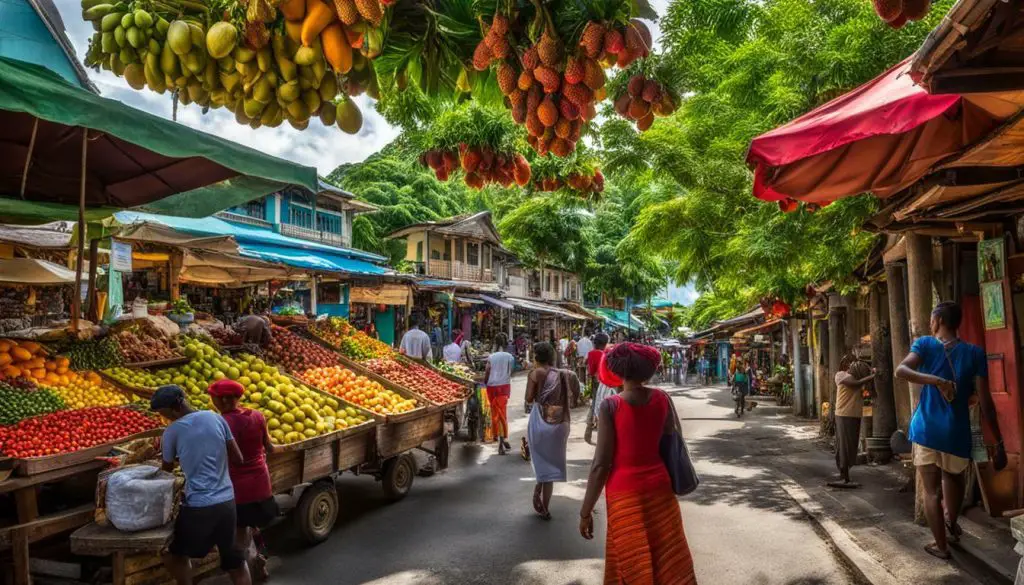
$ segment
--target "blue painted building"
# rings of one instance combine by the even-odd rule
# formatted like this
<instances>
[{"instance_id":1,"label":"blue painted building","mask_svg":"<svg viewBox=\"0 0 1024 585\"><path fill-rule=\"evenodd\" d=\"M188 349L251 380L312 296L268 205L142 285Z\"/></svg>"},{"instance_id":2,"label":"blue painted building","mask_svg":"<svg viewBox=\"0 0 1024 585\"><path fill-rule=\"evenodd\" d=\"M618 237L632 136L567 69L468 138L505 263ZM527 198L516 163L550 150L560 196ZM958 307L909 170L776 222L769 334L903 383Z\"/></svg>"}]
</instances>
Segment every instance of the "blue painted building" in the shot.
<instances>
[{"instance_id":1,"label":"blue painted building","mask_svg":"<svg viewBox=\"0 0 1024 585\"><path fill-rule=\"evenodd\" d=\"M96 91L66 34L64 24L52 0L0 0L0 56L36 64L50 69L69 82L85 89Z\"/></svg>"}]
</instances>

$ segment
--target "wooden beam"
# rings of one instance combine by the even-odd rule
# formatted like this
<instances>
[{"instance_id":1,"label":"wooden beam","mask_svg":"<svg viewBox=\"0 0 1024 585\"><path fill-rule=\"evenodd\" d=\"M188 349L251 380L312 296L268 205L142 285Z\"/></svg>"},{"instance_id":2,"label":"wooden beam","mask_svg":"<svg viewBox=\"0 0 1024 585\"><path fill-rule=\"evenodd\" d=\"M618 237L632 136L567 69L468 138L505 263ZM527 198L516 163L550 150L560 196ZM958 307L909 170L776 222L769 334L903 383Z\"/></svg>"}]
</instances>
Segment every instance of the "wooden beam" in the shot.
<instances>
[{"instance_id":1,"label":"wooden beam","mask_svg":"<svg viewBox=\"0 0 1024 585\"><path fill-rule=\"evenodd\" d=\"M939 72L933 76L930 85L933 94L960 94L983 93L1018 90L1024 89L1024 67L1016 66L1008 67L984 67L960 69Z\"/></svg>"},{"instance_id":2,"label":"wooden beam","mask_svg":"<svg viewBox=\"0 0 1024 585\"><path fill-rule=\"evenodd\" d=\"M84 256L86 231L86 225L84 212L85 208L86 192L88 137L88 129L83 127L82 132L81 157L81 171L78 216L78 244L77 248L75 286L72 295L71 320L72 333L77 339L79 322L81 315L81 298L82 260Z\"/></svg>"}]
</instances>

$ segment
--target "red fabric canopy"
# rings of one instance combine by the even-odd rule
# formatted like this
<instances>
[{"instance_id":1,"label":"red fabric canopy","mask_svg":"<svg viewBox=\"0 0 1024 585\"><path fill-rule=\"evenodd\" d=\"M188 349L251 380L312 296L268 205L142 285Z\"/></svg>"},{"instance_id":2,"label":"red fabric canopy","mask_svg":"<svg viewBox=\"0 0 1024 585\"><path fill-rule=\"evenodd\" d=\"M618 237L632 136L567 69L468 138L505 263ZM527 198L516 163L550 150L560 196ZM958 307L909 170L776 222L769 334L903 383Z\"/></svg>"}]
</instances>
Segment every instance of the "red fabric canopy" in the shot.
<instances>
[{"instance_id":1,"label":"red fabric canopy","mask_svg":"<svg viewBox=\"0 0 1024 585\"><path fill-rule=\"evenodd\" d=\"M910 62L908 58L880 76L788 123L753 139L746 160L755 169L754 196L767 201L794 199L821 204L869 191L881 197L890 195L924 176L933 164L969 144L994 127L998 121L992 114L957 95L931 95L914 83L909 74Z\"/></svg>"}]
</instances>

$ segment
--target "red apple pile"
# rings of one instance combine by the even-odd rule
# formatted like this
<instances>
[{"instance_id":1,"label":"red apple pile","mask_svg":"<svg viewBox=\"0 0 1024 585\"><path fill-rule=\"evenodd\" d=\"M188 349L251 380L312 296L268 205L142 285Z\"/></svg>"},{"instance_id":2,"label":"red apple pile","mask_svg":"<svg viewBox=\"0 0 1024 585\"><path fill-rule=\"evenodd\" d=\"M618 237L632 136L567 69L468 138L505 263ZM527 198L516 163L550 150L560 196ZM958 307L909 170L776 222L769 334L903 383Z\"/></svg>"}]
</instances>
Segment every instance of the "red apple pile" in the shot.
<instances>
[{"instance_id":1,"label":"red apple pile","mask_svg":"<svg viewBox=\"0 0 1024 585\"><path fill-rule=\"evenodd\" d=\"M285 328L275 325L271 326L273 338L266 348L266 352L270 360L280 365L289 372L297 374L309 369L333 366L340 363L336 353L312 341L301 337Z\"/></svg>"},{"instance_id":2,"label":"red apple pile","mask_svg":"<svg viewBox=\"0 0 1024 585\"><path fill-rule=\"evenodd\" d=\"M466 387L447 379L431 369L415 363L406 364L391 358L378 358L361 362L362 365L391 382L410 390L437 404L445 404L463 399L466 394Z\"/></svg>"}]
</instances>

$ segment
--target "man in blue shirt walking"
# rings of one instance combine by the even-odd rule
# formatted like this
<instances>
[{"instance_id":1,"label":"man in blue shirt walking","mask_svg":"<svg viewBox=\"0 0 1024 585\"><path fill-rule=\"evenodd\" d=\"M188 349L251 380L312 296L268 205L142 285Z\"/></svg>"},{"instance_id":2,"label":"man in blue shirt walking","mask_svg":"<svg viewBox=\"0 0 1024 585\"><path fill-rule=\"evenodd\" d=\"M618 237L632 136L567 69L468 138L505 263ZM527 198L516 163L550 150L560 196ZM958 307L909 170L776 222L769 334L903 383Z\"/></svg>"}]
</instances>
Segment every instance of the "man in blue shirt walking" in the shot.
<instances>
[{"instance_id":1,"label":"man in blue shirt walking","mask_svg":"<svg viewBox=\"0 0 1024 585\"><path fill-rule=\"evenodd\" d=\"M989 423L997 442L992 465L999 471L1007 465L1007 458L996 416L996 409L987 385L987 358L983 349L960 340L957 333L963 315L958 304L951 302L942 302L932 311L930 326L933 336L919 337L913 344L910 352L895 372L895 376L923 386L919 403L910 424L910 438L913 443L914 464L921 472L925 494L925 510L929 526L935 538L935 543L925 546L926 551L939 558L948 559L947 534L952 541L957 541L962 531L956 521L965 490L963 472L970 463L972 444L969 410L971 397L977 392L983 418ZM943 501L947 506L943 516Z\"/></svg>"},{"instance_id":2,"label":"man in blue shirt walking","mask_svg":"<svg viewBox=\"0 0 1024 585\"><path fill-rule=\"evenodd\" d=\"M185 476L185 499L175 522L173 538L163 562L179 585L192 584L190 558L204 558L215 545L218 550L222 569L228 573L234 585L251 585L251 580L243 552L235 541L236 527L236 512L233 487L228 470L228 459L237 464L243 463L243 456L225 420L213 411L196 411L189 407L181 386L169 385L158 388L151 400L151 409L172 421L162 436L163 470L173 471L176 460Z\"/></svg>"}]
</instances>

